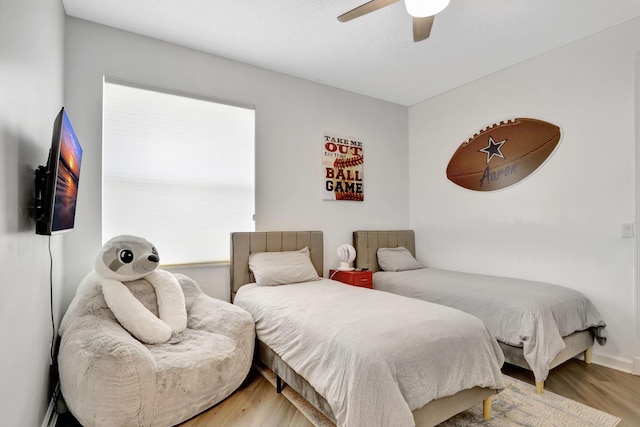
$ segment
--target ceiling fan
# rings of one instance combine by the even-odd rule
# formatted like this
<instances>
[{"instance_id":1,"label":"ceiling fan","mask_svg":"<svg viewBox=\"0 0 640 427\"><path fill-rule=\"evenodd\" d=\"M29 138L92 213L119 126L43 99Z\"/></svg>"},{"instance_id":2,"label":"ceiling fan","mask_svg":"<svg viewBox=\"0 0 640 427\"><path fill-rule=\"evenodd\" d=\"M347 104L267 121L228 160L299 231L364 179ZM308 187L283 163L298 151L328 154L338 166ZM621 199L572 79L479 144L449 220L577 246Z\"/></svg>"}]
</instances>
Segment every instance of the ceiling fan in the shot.
<instances>
[{"instance_id":1,"label":"ceiling fan","mask_svg":"<svg viewBox=\"0 0 640 427\"><path fill-rule=\"evenodd\" d=\"M414 43L429 38L435 15L443 10L449 4L449 0L404 0L407 11L413 18L413 31ZM337 17L340 22L346 22L400 1L401 0L371 0Z\"/></svg>"}]
</instances>

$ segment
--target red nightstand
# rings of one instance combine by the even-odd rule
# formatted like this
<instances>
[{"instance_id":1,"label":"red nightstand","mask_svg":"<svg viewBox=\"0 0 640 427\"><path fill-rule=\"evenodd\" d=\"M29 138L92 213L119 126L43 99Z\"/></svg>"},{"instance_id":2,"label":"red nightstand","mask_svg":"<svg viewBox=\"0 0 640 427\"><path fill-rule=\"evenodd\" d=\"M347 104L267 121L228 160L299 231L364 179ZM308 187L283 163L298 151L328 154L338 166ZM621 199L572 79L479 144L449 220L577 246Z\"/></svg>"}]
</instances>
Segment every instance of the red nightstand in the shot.
<instances>
[{"instance_id":1,"label":"red nightstand","mask_svg":"<svg viewBox=\"0 0 640 427\"><path fill-rule=\"evenodd\" d=\"M329 278L351 285L360 287L369 288L373 289L372 276L372 271L337 271L332 268L329 272Z\"/></svg>"}]
</instances>

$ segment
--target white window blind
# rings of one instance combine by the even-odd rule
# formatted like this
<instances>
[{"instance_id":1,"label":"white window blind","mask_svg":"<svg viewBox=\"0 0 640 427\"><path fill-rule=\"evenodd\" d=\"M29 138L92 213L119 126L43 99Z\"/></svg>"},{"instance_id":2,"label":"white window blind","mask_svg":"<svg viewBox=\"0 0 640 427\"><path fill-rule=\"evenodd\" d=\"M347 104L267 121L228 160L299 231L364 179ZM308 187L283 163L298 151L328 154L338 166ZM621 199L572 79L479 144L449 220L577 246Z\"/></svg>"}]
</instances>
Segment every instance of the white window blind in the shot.
<instances>
[{"instance_id":1,"label":"white window blind","mask_svg":"<svg viewBox=\"0 0 640 427\"><path fill-rule=\"evenodd\" d=\"M185 264L229 260L230 231L254 231L254 181L255 109L221 103L201 98L142 87L105 78L103 104L102 238L104 242L117 235L130 234L144 237L156 246L163 264Z\"/></svg>"}]
</instances>

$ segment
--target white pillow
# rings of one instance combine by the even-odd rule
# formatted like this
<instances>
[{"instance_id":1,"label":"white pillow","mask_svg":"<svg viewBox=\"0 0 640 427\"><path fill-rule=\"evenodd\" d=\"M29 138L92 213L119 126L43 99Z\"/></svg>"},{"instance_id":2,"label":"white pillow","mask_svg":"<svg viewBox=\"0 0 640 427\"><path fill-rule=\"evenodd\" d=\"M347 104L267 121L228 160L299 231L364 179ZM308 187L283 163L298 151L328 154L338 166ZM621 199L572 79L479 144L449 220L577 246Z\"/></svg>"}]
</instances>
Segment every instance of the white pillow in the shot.
<instances>
[{"instance_id":1,"label":"white pillow","mask_svg":"<svg viewBox=\"0 0 640 427\"><path fill-rule=\"evenodd\" d=\"M379 248L377 252L378 263L381 269L385 271L398 271L411 270L423 268L423 265L419 263L405 247L398 247L394 248Z\"/></svg>"},{"instance_id":2,"label":"white pillow","mask_svg":"<svg viewBox=\"0 0 640 427\"><path fill-rule=\"evenodd\" d=\"M257 284L263 286L271 286L319 280L319 277L311 261L308 246L298 251L272 252L263 252L250 254L249 259L249 268L253 273Z\"/></svg>"}]
</instances>

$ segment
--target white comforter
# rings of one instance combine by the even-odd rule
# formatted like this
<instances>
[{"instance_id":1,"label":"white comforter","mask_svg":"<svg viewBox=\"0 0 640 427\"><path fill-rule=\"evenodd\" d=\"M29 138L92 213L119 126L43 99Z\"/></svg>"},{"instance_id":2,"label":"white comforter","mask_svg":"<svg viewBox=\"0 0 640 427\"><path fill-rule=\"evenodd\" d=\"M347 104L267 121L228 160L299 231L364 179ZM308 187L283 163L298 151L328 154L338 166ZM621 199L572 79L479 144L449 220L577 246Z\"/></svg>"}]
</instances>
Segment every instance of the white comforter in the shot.
<instances>
[{"instance_id":1,"label":"white comforter","mask_svg":"<svg viewBox=\"0 0 640 427\"><path fill-rule=\"evenodd\" d=\"M347 285L326 279L314 282L268 287L253 284L243 286L236 295L234 303L250 312L255 319L257 337L271 348L291 367L308 381L329 403L339 425L344 427L413 426L414 420L411 411L420 408L432 400L477 386L501 389L505 387L500 369L505 359L496 341L479 319L454 309L392 294Z\"/></svg>"},{"instance_id":2,"label":"white comforter","mask_svg":"<svg viewBox=\"0 0 640 427\"><path fill-rule=\"evenodd\" d=\"M566 347L562 337L591 328L600 345L606 342L604 331L605 323L591 301L578 291L564 287L547 283L429 268L397 272L375 272L374 277L374 288L459 309L480 318L499 341L515 346L522 346L525 358L532 370L537 381L545 381L549 372L549 362Z\"/></svg>"}]
</instances>

